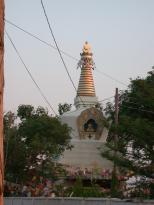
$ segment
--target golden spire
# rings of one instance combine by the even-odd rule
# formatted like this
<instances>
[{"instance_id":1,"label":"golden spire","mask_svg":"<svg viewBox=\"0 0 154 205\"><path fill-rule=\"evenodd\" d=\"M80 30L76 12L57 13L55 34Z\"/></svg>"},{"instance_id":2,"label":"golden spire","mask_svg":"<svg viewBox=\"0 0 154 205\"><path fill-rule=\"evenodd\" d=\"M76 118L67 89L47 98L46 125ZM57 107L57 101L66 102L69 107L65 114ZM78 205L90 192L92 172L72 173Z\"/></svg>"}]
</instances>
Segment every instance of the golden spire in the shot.
<instances>
[{"instance_id":1,"label":"golden spire","mask_svg":"<svg viewBox=\"0 0 154 205\"><path fill-rule=\"evenodd\" d=\"M81 68L81 73L78 88L77 92L77 96L86 96L93 97L97 96L95 94L94 81L93 83L92 69L94 69L94 63L92 57L91 47L89 43L87 42L85 42L85 43L82 50L83 52L79 55L81 55L81 58L77 66Z\"/></svg>"}]
</instances>

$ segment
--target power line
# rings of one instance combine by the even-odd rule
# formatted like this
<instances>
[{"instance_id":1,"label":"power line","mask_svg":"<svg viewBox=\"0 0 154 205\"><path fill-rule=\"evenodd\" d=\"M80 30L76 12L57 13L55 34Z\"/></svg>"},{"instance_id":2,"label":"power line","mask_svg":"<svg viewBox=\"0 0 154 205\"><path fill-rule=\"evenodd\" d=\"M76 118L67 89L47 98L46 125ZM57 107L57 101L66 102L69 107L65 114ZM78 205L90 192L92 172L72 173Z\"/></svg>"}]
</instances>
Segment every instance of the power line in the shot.
<instances>
[{"instance_id":1,"label":"power line","mask_svg":"<svg viewBox=\"0 0 154 205\"><path fill-rule=\"evenodd\" d=\"M97 102L101 102L106 101L110 99L115 97L116 96L112 96L110 97L102 99L104 100L100 100Z\"/></svg>"},{"instance_id":2,"label":"power line","mask_svg":"<svg viewBox=\"0 0 154 205\"><path fill-rule=\"evenodd\" d=\"M75 85L70 75L64 60L60 50L59 48L56 40L52 29L47 15L43 2L43 0L41 0L41 5L46 19L50 32L52 36L58 52L62 62L69 78L76 92L77 92L76 86ZM83 104L85 107L85 105L84 101L83 101L81 96L78 96ZM88 111L92 116L93 114L89 108L87 108Z\"/></svg>"},{"instance_id":3,"label":"power line","mask_svg":"<svg viewBox=\"0 0 154 205\"><path fill-rule=\"evenodd\" d=\"M61 60L65 69L70 80L76 92L77 92L77 90L75 85L72 79L70 74L69 73L68 69L62 55L57 42L55 38L54 34L49 21L45 8L42 0L41 1L41 5L46 19L50 32L52 36L58 52ZM84 105L85 105L84 101L83 101L81 96L78 96L83 104ZM92 112L88 109L88 110L90 113Z\"/></svg>"},{"instance_id":4,"label":"power line","mask_svg":"<svg viewBox=\"0 0 154 205\"><path fill-rule=\"evenodd\" d=\"M143 109L131 107L127 106L122 104L121 107L125 107L131 109L133 109L141 111L150 113L154 114L154 111L151 111ZM111 97L103 99L103 100L98 101L98 102L102 102L110 99L116 96L111 96ZM129 103L134 104L139 106L143 106L138 104L137 103L131 102L123 102L125 103Z\"/></svg>"},{"instance_id":5,"label":"power line","mask_svg":"<svg viewBox=\"0 0 154 205\"><path fill-rule=\"evenodd\" d=\"M53 38L55 44L60 57L65 69L70 80L75 90L76 91L77 91L76 87L70 75L65 62L62 56L61 52L59 48L56 40L52 29L47 15L44 5L42 0L41 0L41 4L43 9L46 20L51 34Z\"/></svg>"},{"instance_id":6,"label":"power line","mask_svg":"<svg viewBox=\"0 0 154 205\"><path fill-rule=\"evenodd\" d=\"M27 31L19 26L6 19L5 18L5 22L6 22L11 25L22 31L32 37L41 42L54 49L57 50L57 48L51 44L43 40L37 36L33 34L28 31ZM66 52L62 50L60 50L61 52L62 53L66 56L73 59L74 60L78 61L79 60Z\"/></svg>"},{"instance_id":7,"label":"power line","mask_svg":"<svg viewBox=\"0 0 154 205\"><path fill-rule=\"evenodd\" d=\"M41 3L44 13L48 26L54 41L59 54L63 64L66 71L73 86L76 92L77 92L77 90L71 77L68 70L64 60L61 53L57 43L52 29L47 15L43 2L43 0L41 0ZM80 95L79 97L83 104L84 106L84 103ZM93 112L92 114L90 109L86 109L90 112L89 113L93 115Z\"/></svg>"},{"instance_id":8,"label":"power line","mask_svg":"<svg viewBox=\"0 0 154 205\"><path fill-rule=\"evenodd\" d=\"M121 81L120 81L109 75L101 71L96 68L94 69L101 74L102 74L107 77L123 85L127 86L129 85L127 85Z\"/></svg>"},{"instance_id":9,"label":"power line","mask_svg":"<svg viewBox=\"0 0 154 205\"><path fill-rule=\"evenodd\" d=\"M143 109L131 107L123 105L121 106L124 107L131 109L134 109L140 111L149 113L154 114L154 111L151 111Z\"/></svg>"},{"instance_id":10,"label":"power line","mask_svg":"<svg viewBox=\"0 0 154 205\"><path fill-rule=\"evenodd\" d=\"M54 49L56 50L58 49L49 43L41 39L37 36L33 34L18 26L10 21L6 19L4 20L9 24L10 24L15 27L27 34L40 41L41 42ZM78 61L78 59L74 57L62 50L60 50L63 54L73 59L74 60ZM97 101L100 102L105 101L109 99L114 97L115 96L111 96L111 97L103 99L104 100Z\"/></svg>"},{"instance_id":11,"label":"power line","mask_svg":"<svg viewBox=\"0 0 154 205\"><path fill-rule=\"evenodd\" d=\"M127 106L122 104L121 107L125 107L131 109L135 109L141 111L150 113L154 114L154 111L151 111L143 109L131 107ZM112 97L105 98L102 100L101 100L97 102L102 102L110 99L116 97L114 96L110 96ZM125 103L129 103L134 104L139 106L143 106L139 104L134 102L128 102L122 101ZM129 98L129 97L128 96L128 98Z\"/></svg>"},{"instance_id":12,"label":"power line","mask_svg":"<svg viewBox=\"0 0 154 205\"><path fill-rule=\"evenodd\" d=\"M48 105L51 109L55 115L57 115L55 111L49 102L47 98L44 94L43 92L36 81L32 75L30 71L23 60L20 54L12 40L9 34L7 34L9 33L5 31L6 34L14 49L20 60L24 66L28 74L35 85L43 98Z\"/></svg>"},{"instance_id":13,"label":"power line","mask_svg":"<svg viewBox=\"0 0 154 205\"><path fill-rule=\"evenodd\" d=\"M132 104L140 106L141 106L143 105L135 102L127 101L122 101L125 103Z\"/></svg>"},{"instance_id":14,"label":"power line","mask_svg":"<svg viewBox=\"0 0 154 205\"><path fill-rule=\"evenodd\" d=\"M58 47L56 47L49 43L44 40L43 40L37 36L28 31L27 31L19 26L10 21L6 19L5 18L5 22L11 25L27 34L39 41L56 50L58 50L57 48ZM103 75L111 79L111 80L115 80L114 81L126 86L127 86L126 84L121 81L118 80L110 75L105 73L106 72L101 71L95 67L96 72L98 72ZM62 50L60 48L59 51L62 53L66 56L76 61L79 61L79 59Z\"/></svg>"},{"instance_id":15,"label":"power line","mask_svg":"<svg viewBox=\"0 0 154 205\"><path fill-rule=\"evenodd\" d=\"M124 98L130 100L128 99L132 100L130 99L135 100L142 99L143 98L144 100L144 96L137 96L135 97L127 96ZM136 103L131 101L130 103L134 103L134 104Z\"/></svg>"}]
</instances>

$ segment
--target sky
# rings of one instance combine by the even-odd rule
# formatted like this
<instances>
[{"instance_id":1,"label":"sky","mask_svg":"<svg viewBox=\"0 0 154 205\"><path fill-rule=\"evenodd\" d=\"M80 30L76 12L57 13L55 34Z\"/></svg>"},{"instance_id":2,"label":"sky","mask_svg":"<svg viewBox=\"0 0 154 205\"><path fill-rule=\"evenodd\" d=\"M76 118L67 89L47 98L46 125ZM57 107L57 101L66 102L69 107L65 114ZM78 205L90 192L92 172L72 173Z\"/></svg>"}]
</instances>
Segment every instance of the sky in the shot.
<instances>
[{"instance_id":1,"label":"sky","mask_svg":"<svg viewBox=\"0 0 154 205\"><path fill-rule=\"evenodd\" d=\"M135 79L137 76L144 77L154 64L154 7L154 0L72 0L43 0L44 5L57 42L60 49L79 59L84 42L88 41L91 45L96 68L93 72L96 94L100 101L114 95L116 86L120 90L125 90L129 84L130 78ZM19 52L24 62L53 108L57 113L58 104L67 102L73 104L76 92L70 81L57 51L26 34L6 22L5 28ZM5 85L4 108L5 112L10 110L16 113L17 107L21 104L29 104L35 107L40 106L48 108L50 113L50 108L41 96L38 90L29 76L25 68L19 59L7 36L5 36ZM44 15L40 0L5 0L5 19L10 21L43 40L54 45L54 42L52 37ZM63 57L74 83L77 88L80 75L80 69L77 69L77 61L64 55ZM110 75L112 78L105 76Z\"/></svg>"}]
</instances>

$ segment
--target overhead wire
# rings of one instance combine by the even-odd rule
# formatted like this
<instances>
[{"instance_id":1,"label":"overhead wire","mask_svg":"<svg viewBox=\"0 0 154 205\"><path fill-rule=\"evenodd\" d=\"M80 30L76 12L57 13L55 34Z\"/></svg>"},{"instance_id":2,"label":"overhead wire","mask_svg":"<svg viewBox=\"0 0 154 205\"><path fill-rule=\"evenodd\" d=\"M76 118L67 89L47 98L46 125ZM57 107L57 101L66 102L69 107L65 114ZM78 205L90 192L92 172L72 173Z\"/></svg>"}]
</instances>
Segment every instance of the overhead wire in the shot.
<instances>
[{"instance_id":1,"label":"overhead wire","mask_svg":"<svg viewBox=\"0 0 154 205\"><path fill-rule=\"evenodd\" d=\"M51 28L49 20L46 13L44 5L42 5L43 7L44 13L46 17L48 24L49 27L53 38L55 43L56 47L49 43L43 40L37 36L29 32L17 25L6 19L5 20L7 23L13 26L29 35L43 43L50 47L51 47L56 50L58 50L60 57L62 57L61 59L65 68L70 79L75 90L77 91L77 90L73 81L70 75L66 65L61 54L62 53L68 57L73 59L73 60L77 61L80 60L75 57L60 49L59 48L55 38L53 34L53 32ZM110 75L105 73L105 72L98 70L95 66L95 70L101 74L102 74L111 79L123 85L127 86L126 84L121 81L120 81L116 79ZM114 97L115 96L111 96L111 97L103 99L103 100L98 101L98 102L102 102ZM42 0L41 0L41 4L43 4Z\"/></svg>"},{"instance_id":2,"label":"overhead wire","mask_svg":"<svg viewBox=\"0 0 154 205\"><path fill-rule=\"evenodd\" d=\"M49 28L51 34L53 39L58 52L61 60L65 69L70 80L75 90L76 91L77 91L76 87L71 77L65 62L62 55L56 40L52 29L47 15L44 5L42 0L41 1L41 3L44 14Z\"/></svg>"},{"instance_id":3,"label":"overhead wire","mask_svg":"<svg viewBox=\"0 0 154 205\"><path fill-rule=\"evenodd\" d=\"M135 109L141 111L150 113L154 114L154 111L144 109L140 108L142 109L138 108L132 107L125 105L121 104L123 105L120 106L132 109ZM115 97L116 96L110 96L112 97L104 98L103 100L97 101L100 102L107 101L108 100ZM123 101L126 103L135 104L133 105L143 106L139 104L134 102L129 102L125 101L127 102ZM129 98L129 97L128 96L128 98Z\"/></svg>"},{"instance_id":4,"label":"overhead wire","mask_svg":"<svg viewBox=\"0 0 154 205\"><path fill-rule=\"evenodd\" d=\"M43 40L37 36L26 30L15 24L9 20L5 19L5 22L9 24L22 31L28 35L43 43L52 48L56 50L58 50L57 47L53 46L52 44L47 42L44 40ZM95 68L96 72L97 72L111 79L111 80L115 80L114 81L119 83L120 84L127 86L126 84L110 75L96 68L96 65ZM76 61L79 61L79 59L71 55L63 50L59 49L61 53L62 53L66 56Z\"/></svg>"},{"instance_id":5,"label":"overhead wire","mask_svg":"<svg viewBox=\"0 0 154 205\"><path fill-rule=\"evenodd\" d=\"M59 49L58 48L54 46L50 43L49 43L44 40L43 40L37 36L24 29L10 21L6 19L5 18L5 22L13 26L27 34L39 41L45 44L53 49L57 50ZM126 84L121 81L120 81L116 79L110 75L106 74L106 73L99 70L95 67L95 70L101 74L102 74L111 79L123 85L127 86ZM62 53L66 56L76 61L80 60L79 59L62 50L60 49L58 50ZM103 99L104 100L100 100L97 102L102 102L114 97L115 96L111 96L111 97ZM76 89L75 85L73 82L73 88L74 86L76 91ZM67 73L68 72L69 72L67 68L66 66ZM68 75L70 77L71 77L69 73ZM49 20L48 21L49 23Z\"/></svg>"},{"instance_id":6,"label":"overhead wire","mask_svg":"<svg viewBox=\"0 0 154 205\"><path fill-rule=\"evenodd\" d=\"M31 79L37 88L39 92L40 93L44 100L50 108L55 115L57 115L55 111L45 95L36 81L31 73L29 68L28 67L25 63L20 54L13 41L7 31L5 31L5 32L7 36L15 51L19 58L26 70Z\"/></svg>"},{"instance_id":7,"label":"overhead wire","mask_svg":"<svg viewBox=\"0 0 154 205\"><path fill-rule=\"evenodd\" d=\"M127 100L133 99L137 100L137 98L129 96L127 97L125 97L125 99L126 101L123 100L122 103L124 103L128 104L126 103L130 104L138 106L138 107L133 107L128 106L123 104L120 104L119 108L121 105L121 107L125 107L130 109L134 109L140 111L141 111L149 113L154 114L154 111L149 110L140 108L139 107L140 106L145 106L142 104L140 104L136 102L128 101Z\"/></svg>"},{"instance_id":8,"label":"overhead wire","mask_svg":"<svg viewBox=\"0 0 154 205\"><path fill-rule=\"evenodd\" d=\"M6 19L5 20L6 22L11 25L17 28L27 34L40 41L41 42L54 49L56 50L58 49L51 44L41 39L37 36L29 32L17 25ZM78 61L79 59L76 58L66 52L62 50L60 50L62 53L68 57L73 59L74 60ZM112 96L112 97L106 98L102 100L98 101L99 102L105 101L113 97L115 96Z\"/></svg>"},{"instance_id":9,"label":"overhead wire","mask_svg":"<svg viewBox=\"0 0 154 205\"><path fill-rule=\"evenodd\" d=\"M132 104L140 106L142 106L142 104L139 104L135 102L129 101L125 101L125 103Z\"/></svg>"},{"instance_id":10,"label":"overhead wire","mask_svg":"<svg viewBox=\"0 0 154 205\"><path fill-rule=\"evenodd\" d=\"M63 64L69 78L76 92L77 92L77 89L72 79L70 74L69 73L68 69L62 55L58 45L52 29L47 15L43 2L43 0L41 0L41 5L46 19L50 32L52 36L58 52L61 60ZM91 108L87 108L87 110L90 114L91 115L93 116L93 114L90 109ZM81 101L83 104L84 107L85 105L84 101L83 101L81 96L78 96Z\"/></svg>"},{"instance_id":11,"label":"overhead wire","mask_svg":"<svg viewBox=\"0 0 154 205\"><path fill-rule=\"evenodd\" d=\"M58 49L49 43L48 43L45 41L41 39L37 36L33 34L18 26L10 21L6 19L5 20L6 22L22 31L36 39L50 47L51 47L56 50L58 50ZM95 67L95 70L100 73L119 83L124 85L127 86L126 84L120 81L105 73L99 70ZM59 50L59 51L63 53L65 55L77 61L79 60L66 52L62 50ZM103 99L103 100L98 101L98 102L102 102L114 97L115 96L111 96L111 97ZM140 111L148 112L150 113L154 113L153 111L143 110L145 109L140 109ZM39 90L41 91L42 98L43 97L46 102L49 100L46 101L45 98L46 98L42 92L43 91ZM32 80L33 79L34 80L33 83L35 81L33 77L31 74L31 73L28 72ZM133 109L139 109L137 108L129 107L127 106L128 108ZM35 84L37 86L38 90L39 88L40 90L39 86ZM133 102L132 102L128 102L130 103L137 104ZM22 62L24 65L25 67L25 64L22 60ZM56 112L52 110L54 112L55 115L56 113ZM49 105L49 101L47 104ZM51 105L49 107L52 109L54 109L50 107ZM28 71L27 68L26 70ZM11 40L10 38L9 40ZM7 34L8 36L8 33ZM21 61L21 58L20 59Z\"/></svg>"},{"instance_id":12,"label":"overhead wire","mask_svg":"<svg viewBox=\"0 0 154 205\"><path fill-rule=\"evenodd\" d=\"M154 111L151 111L143 109L131 107L123 105L121 106L124 107L131 109L134 109L140 111L141 111L149 113L154 114Z\"/></svg>"},{"instance_id":13,"label":"overhead wire","mask_svg":"<svg viewBox=\"0 0 154 205\"><path fill-rule=\"evenodd\" d=\"M96 71L105 76L119 83L120 84L124 85L125 86L129 86L127 84L123 83L123 82L116 79L110 75L105 73L106 72L101 71L96 68L95 69Z\"/></svg>"},{"instance_id":14,"label":"overhead wire","mask_svg":"<svg viewBox=\"0 0 154 205\"><path fill-rule=\"evenodd\" d=\"M51 109L53 113L57 116L57 114L55 110L54 110L52 106L49 102L47 98L44 94L43 92L36 81L32 75L30 71L24 62L19 52L16 47L7 31L5 31L6 34L11 43L17 54L22 63L26 69L26 70L28 73L30 77L38 89L41 95L45 101ZM75 137L76 137L73 132L72 131L72 135Z\"/></svg>"},{"instance_id":15,"label":"overhead wire","mask_svg":"<svg viewBox=\"0 0 154 205\"><path fill-rule=\"evenodd\" d=\"M125 105L121 104L123 105L118 106L121 107L119 106L125 107L131 109L133 109L145 112L149 113L154 114L154 111L148 110L145 109L132 107ZM112 97L104 98L103 100L97 101L100 102L107 101L108 100L115 97L116 96L110 96ZM143 106L139 104L134 102L129 102L125 101L127 102L123 101L126 103L135 104L133 105ZM129 98L129 97L128 96L128 98ZM135 99L136 99L136 98L135 97Z\"/></svg>"},{"instance_id":16,"label":"overhead wire","mask_svg":"<svg viewBox=\"0 0 154 205\"><path fill-rule=\"evenodd\" d=\"M61 60L64 67L71 82L76 92L77 92L77 89L72 79L67 67L62 55L57 42L52 29L47 15L44 5L42 0L41 1L41 5L46 19L49 29L55 44ZM83 104L85 107L85 105L84 101L83 101L81 96L78 96ZM87 109L90 114L92 114L89 108Z\"/></svg>"},{"instance_id":17,"label":"overhead wire","mask_svg":"<svg viewBox=\"0 0 154 205\"><path fill-rule=\"evenodd\" d=\"M136 97L131 97L129 96L125 99L129 98L128 99L138 100L138 97L134 98ZM131 102L133 101L129 102L130 103L136 104L136 102ZM153 102L154 100L154 98L150 100Z\"/></svg>"},{"instance_id":18,"label":"overhead wire","mask_svg":"<svg viewBox=\"0 0 154 205\"><path fill-rule=\"evenodd\" d=\"M57 48L51 44L45 41L37 36L26 30L17 25L10 21L6 19L5 18L5 22L13 26L22 31L28 35L43 43L44 44L45 44L53 49L57 50ZM61 52L62 53L66 56L73 59L74 60L78 61L79 60L66 52L62 50L60 50Z\"/></svg>"},{"instance_id":19,"label":"overhead wire","mask_svg":"<svg viewBox=\"0 0 154 205\"><path fill-rule=\"evenodd\" d=\"M110 99L115 97L116 96L112 96L110 97L102 99L104 100L100 100L97 102L101 102L106 101Z\"/></svg>"},{"instance_id":20,"label":"overhead wire","mask_svg":"<svg viewBox=\"0 0 154 205\"><path fill-rule=\"evenodd\" d=\"M45 96L43 92L36 81L32 75L30 71L24 62L19 52L16 47L7 31L5 31L6 34L11 43L19 58L24 66L30 77L38 89L41 95L45 101L51 109L53 113L57 116L57 114L49 102L46 96ZM73 132L71 134L75 137L76 137ZM5 165L6 167L6 162Z\"/></svg>"}]
</instances>

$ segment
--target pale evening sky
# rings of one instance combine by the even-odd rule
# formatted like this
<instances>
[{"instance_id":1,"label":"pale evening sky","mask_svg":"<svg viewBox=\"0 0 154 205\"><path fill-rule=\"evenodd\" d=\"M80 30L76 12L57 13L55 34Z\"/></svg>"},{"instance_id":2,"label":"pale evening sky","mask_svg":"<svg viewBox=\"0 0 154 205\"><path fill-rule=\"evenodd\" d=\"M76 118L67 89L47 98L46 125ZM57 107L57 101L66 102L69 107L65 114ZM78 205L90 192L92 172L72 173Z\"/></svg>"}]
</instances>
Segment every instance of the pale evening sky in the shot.
<instances>
[{"instance_id":1,"label":"pale evening sky","mask_svg":"<svg viewBox=\"0 0 154 205\"><path fill-rule=\"evenodd\" d=\"M58 0L43 0L44 4L59 47L74 57L79 58L84 42L87 41L91 44L97 69L128 85L129 83L129 78L135 78L138 76L144 77L154 64L154 8L154 0ZM68 102L73 104L76 93L68 77L57 51L47 46L5 22L5 28L11 37L19 52L28 68L53 107L57 111L58 103ZM30 78L15 52L7 37L5 37L5 96L4 101L5 107L5 111L11 110L15 112L19 104L30 104L36 107L39 105L48 107ZM5 18L53 45L54 43L47 24L41 5L40 0L5 0ZM114 95L115 88L126 89L126 86L106 77L94 69L93 73L95 84L96 94L100 100ZM77 88L80 73L80 69L77 70L77 62L69 57L63 55L66 64L74 82Z\"/></svg>"}]
</instances>

